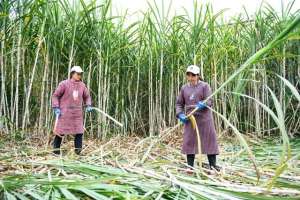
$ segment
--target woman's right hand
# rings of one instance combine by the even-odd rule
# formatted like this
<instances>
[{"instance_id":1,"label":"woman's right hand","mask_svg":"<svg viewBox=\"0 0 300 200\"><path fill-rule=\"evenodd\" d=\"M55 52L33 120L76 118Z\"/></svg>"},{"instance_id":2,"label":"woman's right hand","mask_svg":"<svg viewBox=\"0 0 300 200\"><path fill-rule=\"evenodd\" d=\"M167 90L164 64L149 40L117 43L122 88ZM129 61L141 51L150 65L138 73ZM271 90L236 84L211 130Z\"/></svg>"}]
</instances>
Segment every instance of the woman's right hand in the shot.
<instances>
[{"instance_id":1,"label":"woman's right hand","mask_svg":"<svg viewBox=\"0 0 300 200\"><path fill-rule=\"evenodd\" d=\"M188 120L187 116L183 113L182 113L178 115L179 120L184 124L185 124L189 121Z\"/></svg>"},{"instance_id":2,"label":"woman's right hand","mask_svg":"<svg viewBox=\"0 0 300 200\"><path fill-rule=\"evenodd\" d=\"M58 107L54 108L53 109L56 117L59 117L61 115L61 111L60 108L56 108Z\"/></svg>"}]
</instances>

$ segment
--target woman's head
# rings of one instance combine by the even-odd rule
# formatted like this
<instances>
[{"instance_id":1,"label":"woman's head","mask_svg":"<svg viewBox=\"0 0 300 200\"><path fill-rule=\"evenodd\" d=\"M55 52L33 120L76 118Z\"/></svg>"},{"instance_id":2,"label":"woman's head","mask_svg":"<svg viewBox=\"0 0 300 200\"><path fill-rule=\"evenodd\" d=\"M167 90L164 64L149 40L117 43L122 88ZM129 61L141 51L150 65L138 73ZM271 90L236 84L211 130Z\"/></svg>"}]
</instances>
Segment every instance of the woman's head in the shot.
<instances>
[{"instance_id":1,"label":"woman's head","mask_svg":"<svg viewBox=\"0 0 300 200\"><path fill-rule=\"evenodd\" d=\"M76 81L81 81L82 77L83 71L80 66L73 66L70 71L70 78Z\"/></svg>"},{"instance_id":2,"label":"woman's head","mask_svg":"<svg viewBox=\"0 0 300 200\"><path fill-rule=\"evenodd\" d=\"M191 65L187 67L186 74L187 79L190 83L195 84L200 80L200 68L198 66L194 65Z\"/></svg>"}]
</instances>

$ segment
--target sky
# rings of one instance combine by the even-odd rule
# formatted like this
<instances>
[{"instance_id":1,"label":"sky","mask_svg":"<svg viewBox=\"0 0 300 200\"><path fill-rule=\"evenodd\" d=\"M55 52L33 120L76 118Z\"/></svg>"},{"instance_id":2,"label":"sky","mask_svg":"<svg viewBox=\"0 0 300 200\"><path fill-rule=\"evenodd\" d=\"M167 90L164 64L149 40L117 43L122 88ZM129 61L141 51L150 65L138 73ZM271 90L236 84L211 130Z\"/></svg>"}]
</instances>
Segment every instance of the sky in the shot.
<instances>
[{"instance_id":1,"label":"sky","mask_svg":"<svg viewBox=\"0 0 300 200\"><path fill-rule=\"evenodd\" d=\"M230 18L231 16L235 16L242 12L244 6L250 15L253 15L263 2L269 4L274 8L280 13L281 13L282 4L285 8L291 0L195 0L199 3L208 4L206 3L211 3L213 7L215 13L223 9L228 9L224 14L225 20ZM145 11L149 8L148 3L153 4L154 0L112 0L112 13L115 15L123 15L127 10L127 23L134 22L141 18L142 14L141 13ZM185 8L189 14L193 13L194 0L156 0L157 5L161 5L163 1L166 9L171 1L171 8L170 15L173 16L176 14L185 14L183 7ZM300 9L300 0L295 0L292 12L297 10Z\"/></svg>"}]
</instances>

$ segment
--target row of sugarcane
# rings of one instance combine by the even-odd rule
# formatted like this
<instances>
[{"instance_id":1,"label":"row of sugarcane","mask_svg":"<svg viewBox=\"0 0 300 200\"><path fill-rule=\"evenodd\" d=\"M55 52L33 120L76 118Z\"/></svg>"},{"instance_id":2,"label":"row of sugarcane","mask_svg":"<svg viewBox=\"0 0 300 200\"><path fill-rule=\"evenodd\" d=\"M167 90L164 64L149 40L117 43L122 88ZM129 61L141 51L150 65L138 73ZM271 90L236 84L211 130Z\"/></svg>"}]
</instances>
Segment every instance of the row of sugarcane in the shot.
<instances>
[{"instance_id":1,"label":"row of sugarcane","mask_svg":"<svg viewBox=\"0 0 300 200\"><path fill-rule=\"evenodd\" d=\"M168 12L161 12L156 4L152 2L142 20L125 28L126 16L116 19L109 15L110 1L100 5L94 2L86 4L82 1L78 2L77 7L70 6L68 1L24 1L3 1L1 9L1 40L0 63L1 67L0 116L1 131L24 135L28 132L39 134L50 134L54 120L50 103L50 99L56 85L66 76L72 65L81 65L86 73L83 78L90 89L94 100L94 106L115 117L124 124L124 129L120 129L102 115L92 115L87 117L85 126L91 136L105 138L110 135L136 133L153 136L168 127L176 124L175 109L175 98L185 80L185 66L196 63L201 69L201 77L211 85L213 91L217 90L246 59L268 43L299 14L291 12L294 1L287 4L281 16L267 4L256 12L255 18L233 18L228 25L222 24L222 12L214 14L209 6L195 4L194 11L186 16L174 16L170 20ZM295 116L299 109L295 100L282 82L277 81L276 73L290 81L293 85L297 85L299 65L299 47L297 37L299 30L295 29L288 39L270 51L267 57L258 59L215 95L214 102L216 110L224 115L239 130L261 136L278 131L272 117L251 100L231 93L243 93L253 97L268 105L273 101L265 85L269 86L279 97L288 125L288 133L291 137L299 131L300 122ZM230 132L230 127L217 115L216 120L217 133Z\"/></svg>"}]
</instances>

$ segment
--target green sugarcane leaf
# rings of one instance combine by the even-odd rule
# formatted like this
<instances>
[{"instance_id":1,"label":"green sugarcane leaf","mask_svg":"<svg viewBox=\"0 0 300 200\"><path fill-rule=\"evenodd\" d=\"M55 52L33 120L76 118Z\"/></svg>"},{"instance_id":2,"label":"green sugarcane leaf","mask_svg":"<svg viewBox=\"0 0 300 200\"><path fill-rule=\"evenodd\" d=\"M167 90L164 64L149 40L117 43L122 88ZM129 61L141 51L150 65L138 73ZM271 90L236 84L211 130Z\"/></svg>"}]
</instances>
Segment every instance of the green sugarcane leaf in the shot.
<instances>
[{"instance_id":1,"label":"green sugarcane leaf","mask_svg":"<svg viewBox=\"0 0 300 200\"><path fill-rule=\"evenodd\" d=\"M299 102L300 104L300 95L298 91L292 83L283 77L279 75L276 76L279 77L284 83L291 91L292 93L296 98Z\"/></svg>"},{"instance_id":2,"label":"green sugarcane leaf","mask_svg":"<svg viewBox=\"0 0 300 200\"><path fill-rule=\"evenodd\" d=\"M82 192L91 197L98 200L109 200L111 199L107 197L92 190L84 188L80 188L82 189L77 189L77 190Z\"/></svg>"},{"instance_id":3,"label":"green sugarcane leaf","mask_svg":"<svg viewBox=\"0 0 300 200\"><path fill-rule=\"evenodd\" d=\"M40 200L44 200L43 196L42 198L38 193L32 192L35 190L31 191L25 191L25 193L29 195L35 199Z\"/></svg>"},{"instance_id":4,"label":"green sugarcane leaf","mask_svg":"<svg viewBox=\"0 0 300 200\"><path fill-rule=\"evenodd\" d=\"M5 191L4 195L5 193L5 198L8 200L17 200L17 198L12 194L7 191Z\"/></svg>"},{"instance_id":5,"label":"green sugarcane leaf","mask_svg":"<svg viewBox=\"0 0 300 200\"><path fill-rule=\"evenodd\" d=\"M29 198L28 198L22 194L14 191L10 192L15 195L18 199L23 200L29 200Z\"/></svg>"},{"instance_id":6,"label":"green sugarcane leaf","mask_svg":"<svg viewBox=\"0 0 300 200\"><path fill-rule=\"evenodd\" d=\"M69 189L63 188L59 188L62 193L67 199L72 200L77 200L79 199L68 190Z\"/></svg>"}]
</instances>

